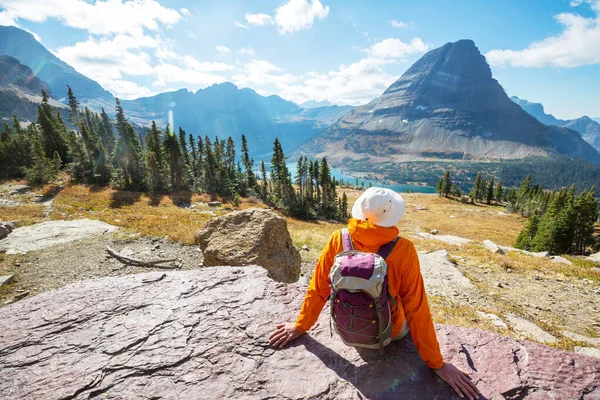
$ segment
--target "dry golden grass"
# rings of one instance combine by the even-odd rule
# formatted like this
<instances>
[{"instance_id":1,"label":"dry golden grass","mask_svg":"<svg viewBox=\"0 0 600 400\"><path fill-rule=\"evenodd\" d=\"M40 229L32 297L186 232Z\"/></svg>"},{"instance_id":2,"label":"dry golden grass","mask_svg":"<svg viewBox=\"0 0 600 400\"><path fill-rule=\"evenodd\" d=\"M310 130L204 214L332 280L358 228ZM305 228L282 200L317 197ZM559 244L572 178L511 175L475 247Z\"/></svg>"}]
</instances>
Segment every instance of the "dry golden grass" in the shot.
<instances>
[{"instance_id":1,"label":"dry golden grass","mask_svg":"<svg viewBox=\"0 0 600 400\"><path fill-rule=\"evenodd\" d=\"M167 237L171 240L187 244L193 244L195 240L195 233L211 216L180 207L181 204L211 201L210 197L205 195L197 195L185 191L166 194L150 194L128 191L120 191L109 188L101 188L93 186L78 185L66 187L55 197L51 219L70 219L87 218L96 219L140 233L144 235L156 237Z\"/></svg>"},{"instance_id":2,"label":"dry golden grass","mask_svg":"<svg viewBox=\"0 0 600 400\"><path fill-rule=\"evenodd\" d=\"M28 203L13 207L0 207L0 220L5 221L19 220L19 226L31 225L42 221L44 218L43 205Z\"/></svg>"},{"instance_id":3,"label":"dry golden grass","mask_svg":"<svg viewBox=\"0 0 600 400\"><path fill-rule=\"evenodd\" d=\"M436 228L441 235L454 235L481 242L488 239L499 245L512 246L527 219L515 214L507 215L497 214L504 211L504 207L493 205L479 205L463 204L457 201L434 195L409 193L402 195L407 204L405 215L399 225L401 232L413 232L417 231L428 232ZM427 210L417 210L417 207L423 207Z\"/></svg>"},{"instance_id":4,"label":"dry golden grass","mask_svg":"<svg viewBox=\"0 0 600 400\"><path fill-rule=\"evenodd\" d=\"M337 230L343 228L346 224L336 224L322 221L314 222L310 222L302 221L290 218L287 218L288 229L294 245L301 248L305 244L309 247L309 252L301 251L302 259L306 261L314 261L318 259L323 249L327 243L332 233Z\"/></svg>"}]
</instances>

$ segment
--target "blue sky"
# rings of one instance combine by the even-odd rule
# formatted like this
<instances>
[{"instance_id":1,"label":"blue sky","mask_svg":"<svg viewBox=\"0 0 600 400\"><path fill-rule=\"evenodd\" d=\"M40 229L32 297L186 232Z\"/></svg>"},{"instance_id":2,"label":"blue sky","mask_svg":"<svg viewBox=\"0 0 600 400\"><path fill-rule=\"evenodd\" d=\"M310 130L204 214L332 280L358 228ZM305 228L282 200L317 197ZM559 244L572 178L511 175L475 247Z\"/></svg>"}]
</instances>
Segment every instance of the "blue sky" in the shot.
<instances>
[{"instance_id":1,"label":"blue sky","mask_svg":"<svg viewBox=\"0 0 600 400\"><path fill-rule=\"evenodd\" d=\"M600 0L474 0L384 1L378 0L264 0L259 1L197 0L0 0L0 24L18 26L35 34L47 48L82 73L96 80L117 96L128 99L183 88L194 90L228 80L242 87L250 87L262 94L276 94L296 102L325 99L338 104L362 104L379 95L415 61L427 51L451 41L466 38L472 39L491 65L494 76L509 94L544 104L547 112L561 118L600 117Z\"/></svg>"}]
</instances>

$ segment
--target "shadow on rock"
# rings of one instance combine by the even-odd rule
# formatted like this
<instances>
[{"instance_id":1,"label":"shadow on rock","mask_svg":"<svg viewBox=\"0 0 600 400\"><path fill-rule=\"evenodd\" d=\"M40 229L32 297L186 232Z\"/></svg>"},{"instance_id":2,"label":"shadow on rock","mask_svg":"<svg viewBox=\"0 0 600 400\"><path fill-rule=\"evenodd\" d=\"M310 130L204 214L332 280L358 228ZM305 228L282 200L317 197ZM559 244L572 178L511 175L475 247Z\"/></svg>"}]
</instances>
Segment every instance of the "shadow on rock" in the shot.
<instances>
[{"instance_id":1,"label":"shadow on rock","mask_svg":"<svg viewBox=\"0 0 600 400\"><path fill-rule=\"evenodd\" d=\"M353 385L364 398L385 400L390 399L460 399L453 390L430 370L420 358L412 339L408 336L401 340L393 342L385 348L383 356L374 350L358 348L356 349L360 359L357 366L333 350L308 335L304 335L293 346L302 346L321 360L325 366L335 372L339 377ZM480 399L486 399L482 395Z\"/></svg>"}]
</instances>

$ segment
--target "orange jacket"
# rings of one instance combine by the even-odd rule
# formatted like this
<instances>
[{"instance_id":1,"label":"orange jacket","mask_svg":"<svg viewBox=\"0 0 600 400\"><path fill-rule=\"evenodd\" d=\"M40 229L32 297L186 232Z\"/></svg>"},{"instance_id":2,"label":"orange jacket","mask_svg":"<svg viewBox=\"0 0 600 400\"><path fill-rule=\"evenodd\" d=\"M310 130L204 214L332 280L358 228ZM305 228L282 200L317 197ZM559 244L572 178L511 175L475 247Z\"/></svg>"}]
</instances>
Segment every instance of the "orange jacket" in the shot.
<instances>
[{"instance_id":1,"label":"orange jacket","mask_svg":"<svg viewBox=\"0 0 600 400\"><path fill-rule=\"evenodd\" d=\"M392 313L392 337L398 336L406 319L413 341L421 357L429 368L435 369L443 367L443 361L433 324L428 304L417 253L412 242L404 238L400 238L386 261L388 265L388 280L390 288L390 294L397 300L398 310ZM316 267L296 324L297 329L303 333L309 330L316 322L330 292L329 281L328 277L336 255L344 250L341 240L341 231L336 231L331 237L323 251ZM350 219L348 225L355 249L359 251L376 253L380 246L393 240L400 233L396 227L384 228L363 220Z\"/></svg>"}]
</instances>

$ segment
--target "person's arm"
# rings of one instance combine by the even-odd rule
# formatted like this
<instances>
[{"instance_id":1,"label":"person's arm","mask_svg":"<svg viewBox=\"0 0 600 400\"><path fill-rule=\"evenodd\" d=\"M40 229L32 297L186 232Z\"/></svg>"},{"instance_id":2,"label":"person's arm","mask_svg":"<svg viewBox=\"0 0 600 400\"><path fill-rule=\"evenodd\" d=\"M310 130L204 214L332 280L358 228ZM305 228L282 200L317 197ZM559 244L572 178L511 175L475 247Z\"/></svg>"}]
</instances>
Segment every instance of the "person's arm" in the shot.
<instances>
[{"instance_id":1,"label":"person's arm","mask_svg":"<svg viewBox=\"0 0 600 400\"><path fill-rule=\"evenodd\" d=\"M335 258L339 251L341 240L338 230L330 238L321 255L314 272L298 317L296 321L296 328L302 333L308 331L316 322L325 304L330 293L329 274Z\"/></svg>"},{"instance_id":2,"label":"person's arm","mask_svg":"<svg viewBox=\"0 0 600 400\"><path fill-rule=\"evenodd\" d=\"M333 234L323 251L318 262L307 291L307 293L298 317L295 323L286 323L277 325L277 330L271 334L269 340L272 345L280 348L299 337L311 328L317 320L321 311L325 304L330 290L328 276L335 257L341 248L340 236L339 231Z\"/></svg>"},{"instance_id":3,"label":"person's arm","mask_svg":"<svg viewBox=\"0 0 600 400\"><path fill-rule=\"evenodd\" d=\"M442 379L449 384L456 393L462 398L466 395L469 400L480 399L479 391L470 379L468 374L462 371L450 363L444 363L437 339L428 303L422 276L420 270L418 255L411 242L409 248L404 256L407 263L402 270L400 294L402 304L413 341L423 361Z\"/></svg>"},{"instance_id":4,"label":"person's arm","mask_svg":"<svg viewBox=\"0 0 600 400\"><path fill-rule=\"evenodd\" d=\"M411 336L419 354L428 367L435 370L441 368L444 364L442 356L437 339L427 299L419 262L418 255L412 243L409 244L408 248L403 256L404 263L401 273L400 282L401 282L399 294L407 323L410 329Z\"/></svg>"}]
</instances>

